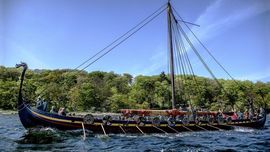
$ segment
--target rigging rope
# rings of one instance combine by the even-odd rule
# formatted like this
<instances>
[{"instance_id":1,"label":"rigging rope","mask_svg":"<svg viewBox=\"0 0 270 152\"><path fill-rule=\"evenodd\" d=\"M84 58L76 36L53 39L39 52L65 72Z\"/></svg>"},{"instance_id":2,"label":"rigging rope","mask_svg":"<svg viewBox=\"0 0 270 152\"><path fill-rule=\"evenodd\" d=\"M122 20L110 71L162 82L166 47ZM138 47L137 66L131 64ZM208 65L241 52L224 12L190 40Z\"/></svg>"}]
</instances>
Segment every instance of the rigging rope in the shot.
<instances>
[{"instance_id":1,"label":"rigging rope","mask_svg":"<svg viewBox=\"0 0 270 152\"><path fill-rule=\"evenodd\" d=\"M183 80L184 80L182 75L181 72L182 74L182 69L180 65L181 61L180 63L180 59L177 51L175 50L177 50L176 41L175 37L176 37L174 30L174 23L171 19L172 27L172 31L173 37L172 35L173 40L172 38L173 49L174 51L173 50L175 61L174 59L175 63L174 64L176 65L174 65L176 68L176 74L175 78L177 79L176 83L178 87L179 90L178 91L180 95L180 97L184 95L181 95L184 93L181 93L185 91L182 91L186 89L184 88L185 86ZM183 100L183 98L182 99L180 98L180 100ZM180 75L180 80L179 78ZM171 13L170 15L172 15Z\"/></svg>"},{"instance_id":2,"label":"rigging rope","mask_svg":"<svg viewBox=\"0 0 270 152\"><path fill-rule=\"evenodd\" d=\"M178 91L180 94L181 96L181 87L183 91L184 90L183 79L181 73L182 68L181 70L181 68L179 59L178 55L176 51L174 51L174 54L176 55L174 55L176 59L175 60L176 70L176 74L179 74L175 76L176 80L176 83L179 90ZM180 80L179 78L180 75ZM175 48L175 44L174 47ZM175 50L177 49L173 49ZM181 83L182 81L182 85Z\"/></svg>"},{"instance_id":3,"label":"rigging rope","mask_svg":"<svg viewBox=\"0 0 270 152\"><path fill-rule=\"evenodd\" d=\"M114 44L115 44L114 46L107 51L101 55L96 59L90 63L86 65L83 69L80 70L80 72L82 71L97 61L104 56L110 52L115 48L121 44L137 32L154 19L158 16L165 10L167 9L167 7L163 8L167 4L164 4L155 11L150 15L145 18L145 19L140 22L135 26L114 41L104 48L91 57L75 68L76 71L79 67L80 67L84 65L92 59L94 58L101 53ZM43 93L49 88L47 87L45 87L40 93L35 96L37 97L39 96L42 97L45 95ZM125 38L116 44L115 43L121 39L123 38ZM134 31L131 33L129 32ZM125 37L126 36L128 37Z\"/></svg>"},{"instance_id":4,"label":"rigging rope","mask_svg":"<svg viewBox=\"0 0 270 152\"><path fill-rule=\"evenodd\" d=\"M178 24L179 26L179 28L181 32L189 44L192 49L199 59L206 69L217 83L222 89L222 86L219 81L218 81L216 77L210 69L199 53L192 43L191 42L190 40L182 28L180 24Z\"/></svg>"},{"instance_id":5,"label":"rigging rope","mask_svg":"<svg viewBox=\"0 0 270 152\"><path fill-rule=\"evenodd\" d=\"M178 32L180 42L178 42L181 46L184 54L184 58L185 57L187 61L188 67L190 74L191 76L192 74L193 80L194 80L197 87L196 88L198 92L198 86L199 86L195 76L193 68L188 55L187 51L185 47L184 42L180 33L178 26L178 22L176 22L177 34Z\"/></svg>"},{"instance_id":6,"label":"rigging rope","mask_svg":"<svg viewBox=\"0 0 270 152\"><path fill-rule=\"evenodd\" d=\"M200 54L194 46L181 26L178 22L179 21L183 22L184 24L189 30L195 38L202 46L213 59L232 80L238 84L238 83L213 55L199 39L187 24L191 24L197 26L196 24L184 21L177 11L172 7L172 9L177 15L182 20L177 20L171 10L170 14L171 18L172 26L171 26L173 33L172 41L173 45L175 62L173 66L176 66L176 73L181 77L180 82L178 78L178 82L179 92L181 89L181 80L182 82L182 87L184 93L186 88L185 85L186 81L191 75L194 80L196 85L198 86L194 72L186 49L181 35L183 35L185 39L206 69L217 83L219 87L223 89L226 94L228 94L206 63ZM74 69L77 70L83 66L84 66L80 71L80 72L84 70L93 64L106 55L118 46L124 42L153 20L158 16L165 10L167 9L166 4L164 4L153 13L140 22L114 41L99 51L91 57L86 60L81 64ZM48 87L45 87L38 96L42 95ZM188 94L189 102L191 102L190 94ZM183 99L186 100L185 94L183 93ZM177 74L176 76L175 78L177 78ZM108 50L105 52L103 51ZM94 60L91 62L89 61Z\"/></svg>"},{"instance_id":7,"label":"rigging rope","mask_svg":"<svg viewBox=\"0 0 270 152\"><path fill-rule=\"evenodd\" d=\"M234 78L225 68L214 56L210 51L201 41L192 30L183 19L179 14L174 8L173 6L172 8L173 10L176 14L181 20L188 29L199 43L206 51L213 59L221 68L236 84L241 86Z\"/></svg>"},{"instance_id":8,"label":"rigging rope","mask_svg":"<svg viewBox=\"0 0 270 152\"><path fill-rule=\"evenodd\" d=\"M121 44L137 32L150 22L158 16L165 10L168 8L165 8L162 10L157 14L145 23L140 27L133 32L125 38L110 49L104 53L99 57L87 65L82 69L79 71L82 71L97 61L104 56L110 52L115 48Z\"/></svg>"},{"instance_id":9,"label":"rigging rope","mask_svg":"<svg viewBox=\"0 0 270 152\"><path fill-rule=\"evenodd\" d=\"M204 66L216 82L220 88L224 91L225 95L229 95L229 94L224 88L222 85L215 76L206 63L201 56L197 50L191 42L189 38L188 38L186 34L182 28L180 24L178 24L181 32L182 33L194 52L200 60ZM221 105L220 101L219 102Z\"/></svg>"},{"instance_id":10,"label":"rigging rope","mask_svg":"<svg viewBox=\"0 0 270 152\"><path fill-rule=\"evenodd\" d=\"M126 36L129 33L134 30L138 27L143 23L148 20L148 19L159 11L165 6L167 5L165 4L164 4L150 15L148 16L140 22L135 26L133 27L121 36L119 37L108 45L98 52L88 59L86 60L81 64L74 69L78 69L79 68L88 62L92 59L94 58L102 52L111 46L122 38Z\"/></svg>"},{"instance_id":11,"label":"rigging rope","mask_svg":"<svg viewBox=\"0 0 270 152\"><path fill-rule=\"evenodd\" d=\"M210 51L201 41L191 29L187 24L189 24L197 26L199 25L192 23L184 21L182 17L179 14L173 6L172 9L181 20L180 21L184 23L184 24L191 33L199 43L206 51L209 55L220 67L236 84L237 85L241 88L245 88L245 86L244 86L234 79L234 78L225 68L214 56ZM205 68L208 70L209 69L210 71L209 72L214 79L220 87L224 92L227 96L228 94L228 93L220 83L217 79L216 77L213 77L214 75L209 68ZM181 31L185 33L183 29L182 29L180 24L178 24L181 29ZM198 53L197 50L194 50L194 51ZM174 18L177 22L179 20L177 20ZM203 64L207 66L207 64L204 64L203 62ZM188 44L190 42L189 40ZM199 55L198 57L200 58ZM236 106L238 107L237 104Z\"/></svg>"},{"instance_id":12,"label":"rigging rope","mask_svg":"<svg viewBox=\"0 0 270 152\"><path fill-rule=\"evenodd\" d=\"M189 60L183 43L180 42L181 36L180 32L178 31L177 22L172 12L172 18L171 16L172 22L171 20L173 26L172 31L173 29L173 41L175 53L176 62L175 66L176 66L178 76L180 76L180 82L179 80L178 83L179 89L181 89L184 91L179 90L183 100L188 102L189 105L192 106L190 93L186 95L185 93L187 89L186 84L187 86L188 81L186 80L192 75L191 68L193 68L189 66L188 60ZM181 84L182 81L182 86Z\"/></svg>"}]
</instances>

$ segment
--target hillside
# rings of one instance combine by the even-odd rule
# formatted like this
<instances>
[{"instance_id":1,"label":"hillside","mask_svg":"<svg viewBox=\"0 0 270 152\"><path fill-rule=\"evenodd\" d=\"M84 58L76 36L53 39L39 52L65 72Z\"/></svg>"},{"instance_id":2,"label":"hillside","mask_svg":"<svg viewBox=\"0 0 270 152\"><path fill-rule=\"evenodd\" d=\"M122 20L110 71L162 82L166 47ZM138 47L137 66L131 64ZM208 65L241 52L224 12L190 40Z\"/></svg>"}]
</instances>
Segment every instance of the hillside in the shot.
<instances>
[{"instance_id":1,"label":"hillside","mask_svg":"<svg viewBox=\"0 0 270 152\"><path fill-rule=\"evenodd\" d=\"M159 75L149 76L138 76L134 77L129 74L118 74L111 72L94 71L88 73L65 69L63 70L28 70L23 88L24 92L24 97L30 104L34 105L39 95L45 100L49 102L49 106L66 107L71 111L88 111L115 112L122 108L139 108L166 109L171 107L171 101L170 81L167 75L163 73ZM195 107L208 108L212 110L216 110L220 109L229 110L235 109L244 110L248 102L254 102L255 107L265 106L270 107L270 83L246 81L237 81L237 83L231 80L226 80L220 79L219 81L222 86L220 86L212 79L196 76L195 79L191 76L176 76L176 100L177 106L186 106L190 104ZM0 67L0 109L16 109L16 105L21 69Z\"/></svg>"}]
</instances>

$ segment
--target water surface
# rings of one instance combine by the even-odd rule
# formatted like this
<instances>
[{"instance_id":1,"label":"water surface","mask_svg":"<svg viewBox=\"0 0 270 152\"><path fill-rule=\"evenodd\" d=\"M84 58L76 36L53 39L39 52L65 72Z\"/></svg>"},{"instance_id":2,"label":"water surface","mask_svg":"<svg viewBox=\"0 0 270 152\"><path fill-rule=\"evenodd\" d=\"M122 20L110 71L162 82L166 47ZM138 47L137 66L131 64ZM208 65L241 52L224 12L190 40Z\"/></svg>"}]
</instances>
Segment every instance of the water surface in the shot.
<instances>
[{"instance_id":1,"label":"water surface","mask_svg":"<svg viewBox=\"0 0 270 152\"><path fill-rule=\"evenodd\" d=\"M92 135L91 133L87 133L87 137L85 141L82 138L82 130L72 131L60 131L48 128L44 128L40 131L33 131L33 135L36 142L40 141L40 139L44 139L42 142L47 144L35 144L35 142L25 140L28 134L21 124L18 115L4 115L0 114L0 151L130 151L128 152L137 151L270 151L270 117L269 115L264 129L260 130L245 128L236 128L230 131L200 132L173 134L164 135L166 134L138 135L109 135L109 137L102 135ZM34 136L35 134L40 132L48 134L50 137L40 135Z\"/></svg>"}]
</instances>

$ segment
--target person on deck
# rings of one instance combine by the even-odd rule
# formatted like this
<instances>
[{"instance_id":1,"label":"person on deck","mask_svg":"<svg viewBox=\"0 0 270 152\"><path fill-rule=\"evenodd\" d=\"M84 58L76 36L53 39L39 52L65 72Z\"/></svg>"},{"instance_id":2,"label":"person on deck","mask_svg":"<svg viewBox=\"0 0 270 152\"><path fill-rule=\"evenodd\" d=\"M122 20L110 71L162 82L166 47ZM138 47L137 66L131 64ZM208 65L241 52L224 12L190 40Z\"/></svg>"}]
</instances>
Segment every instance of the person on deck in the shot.
<instances>
[{"instance_id":1,"label":"person on deck","mask_svg":"<svg viewBox=\"0 0 270 152\"><path fill-rule=\"evenodd\" d=\"M47 111L48 104L47 101L46 102L44 98L42 104L43 105L42 109L43 111Z\"/></svg>"},{"instance_id":2,"label":"person on deck","mask_svg":"<svg viewBox=\"0 0 270 152\"><path fill-rule=\"evenodd\" d=\"M240 119L240 120L244 119L243 113L239 111L238 113L237 111L238 119Z\"/></svg>"},{"instance_id":3,"label":"person on deck","mask_svg":"<svg viewBox=\"0 0 270 152\"><path fill-rule=\"evenodd\" d=\"M38 97L36 107L38 110L42 110L43 108L43 102L41 98L42 97Z\"/></svg>"},{"instance_id":4,"label":"person on deck","mask_svg":"<svg viewBox=\"0 0 270 152\"><path fill-rule=\"evenodd\" d=\"M249 114L248 110L245 110L244 115L244 119L248 119L249 118Z\"/></svg>"},{"instance_id":5,"label":"person on deck","mask_svg":"<svg viewBox=\"0 0 270 152\"><path fill-rule=\"evenodd\" d=\"M253 119L254 115L254 110L251 108L249 108L249 119Z\"/></svg>"},{"instance_id":6,"label":"person on deck","mask_svg":"<svg viewBox=\"0 0 270 152\"><path fill-rule=\"evenodd\" d=\"M233 112L233 115L231 116L232 120L237 120L238 118L238 116L236 112Z\"/></svg>"},{"instance_id":7,"label":"person on deck","mask_svg":"<svg viewBox=\"0 0 270 152\"><path fill-rule=\"evenodd\" d=\"M265 112L264 108L261 107L259 111L259 116L262 117L264 116Z\"/></svg>"},{"instance_id":8,"label":"person on deck","mask_svg":"<svg viewBox=\"0 0 270 152\"><path fill-rule=\"evenodd\" d=\"M58 112L59 116L60 115L66 116L66 113L65 108L60 108Z\"/></svg>"},{"instance_id":9,"label":"person on deck","mask_svg":"<svg viewBox=\"0 0 270 152\"><path fill-rule=\"evenodd\" d=\"M38 110L42 110L43 108L43 106L42 101L38 101L36 105L36 107Z\"/></svg>"},{"instance_id":10,"label":"person on deck","mask_svg":"<svg viewBox=\"0 0 270 152\"><path fill-rule=\"evenodd\" d=\"M55 106L52 106L50 112L51 113L57 113Z\"/></svg>"}]
</instances>

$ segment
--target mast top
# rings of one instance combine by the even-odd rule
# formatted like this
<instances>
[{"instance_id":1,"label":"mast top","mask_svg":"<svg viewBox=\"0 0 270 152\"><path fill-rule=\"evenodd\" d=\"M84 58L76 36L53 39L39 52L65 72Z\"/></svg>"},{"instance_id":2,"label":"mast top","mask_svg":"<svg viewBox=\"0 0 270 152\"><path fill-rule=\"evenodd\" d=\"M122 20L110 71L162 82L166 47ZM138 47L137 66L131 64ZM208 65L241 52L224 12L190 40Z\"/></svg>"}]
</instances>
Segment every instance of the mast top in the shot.
<instances>
[{"instance_id":1,"label":"mast top","mask_svg":"<svg viewBox=\"0 0 270 152\"><path fill-rule=\"evenodd\" d=\"M170 0L168 0L167 4L168 6L169 8L171 4L170 5Z\"/></svg>"}]
</instances>

